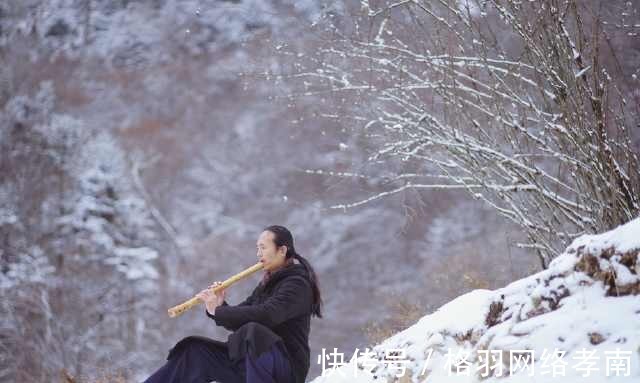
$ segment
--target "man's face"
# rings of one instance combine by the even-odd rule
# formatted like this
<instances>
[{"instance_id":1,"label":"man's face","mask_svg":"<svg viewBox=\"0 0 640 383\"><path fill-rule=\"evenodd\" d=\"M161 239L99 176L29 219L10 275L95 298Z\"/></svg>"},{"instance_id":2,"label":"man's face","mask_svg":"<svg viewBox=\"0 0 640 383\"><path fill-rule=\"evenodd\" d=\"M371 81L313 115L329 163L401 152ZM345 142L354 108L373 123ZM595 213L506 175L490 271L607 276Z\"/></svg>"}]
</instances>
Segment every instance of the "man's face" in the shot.
<instances>
[{"instance_id":1,"label":"man's face","mask_svg":"<svg viewBox=\"0 0 640 383\"><path fill-rule=\"evenodd\" d=\"M286 246L282 246L277 250L274 240L273 242L274 233L267 231L263 231L259 237L257 243L257 255L265 270L273 270L278 268L284 263L286 251Z\"/></svg>"}]
</instances>

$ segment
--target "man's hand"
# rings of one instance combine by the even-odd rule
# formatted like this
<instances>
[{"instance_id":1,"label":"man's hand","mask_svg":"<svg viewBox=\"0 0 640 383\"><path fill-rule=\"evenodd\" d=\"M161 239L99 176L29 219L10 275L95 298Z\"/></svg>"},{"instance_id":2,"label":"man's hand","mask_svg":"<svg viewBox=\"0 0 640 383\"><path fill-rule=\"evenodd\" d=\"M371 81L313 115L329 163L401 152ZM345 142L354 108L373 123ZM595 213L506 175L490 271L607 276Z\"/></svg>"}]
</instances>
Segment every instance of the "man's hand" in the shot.
<instances>
[{"instance_id":1,"label":"man's hand","mask_svg":"<svg viewBox=\"0 0 640 383\"><path fill-rule=\"evenodd\" d=\"M215 293L211 290L221 284L221 282L217 281L206 289L203 290L195 296L200 299L205 303L207 311L212 315L216 314L215 313L215 309L222 304L225 298L226 290L224 289L219 291Z\"/></svg>"}]
</instances>

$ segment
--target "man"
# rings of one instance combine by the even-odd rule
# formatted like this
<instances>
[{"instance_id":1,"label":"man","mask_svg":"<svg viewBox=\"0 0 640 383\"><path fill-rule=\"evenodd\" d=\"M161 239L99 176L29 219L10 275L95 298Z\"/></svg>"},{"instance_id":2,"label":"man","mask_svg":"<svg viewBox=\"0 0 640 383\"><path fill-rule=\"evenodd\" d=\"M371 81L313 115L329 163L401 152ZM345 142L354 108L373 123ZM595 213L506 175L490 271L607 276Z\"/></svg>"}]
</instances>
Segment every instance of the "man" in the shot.
<instances>
[{"instance_id":1,"label":"man","mask_svg":"<svg viewBox=\"0 0 640 383\"><path fill-rule=\"evenodd\" d=\"M189 336L178 342L170 351L166 363L144 382L147 383L207 383L213 381L221 383L304 383L310 364L308 341L311 315L322 317L321 311L322 301L316 275L308 261L296 252L291 232L283 226L273 225L264 229L257 240L257 255L264 268L264 278L244 302L234 306L226 303L224 290L213 293L210 289L217 286L220 282L215 283L195 296L205 302L207 316L214 320L216 324L232 331L226 343L199 336Z\"/></svg>"}]
</instances>

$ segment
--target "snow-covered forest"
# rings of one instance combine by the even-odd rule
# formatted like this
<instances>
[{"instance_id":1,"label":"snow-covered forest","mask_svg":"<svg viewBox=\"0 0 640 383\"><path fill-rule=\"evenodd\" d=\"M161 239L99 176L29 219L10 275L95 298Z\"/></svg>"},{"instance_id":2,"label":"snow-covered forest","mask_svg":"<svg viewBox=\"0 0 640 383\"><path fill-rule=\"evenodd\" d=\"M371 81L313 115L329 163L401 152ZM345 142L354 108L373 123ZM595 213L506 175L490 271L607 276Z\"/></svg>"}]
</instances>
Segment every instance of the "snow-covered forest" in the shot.
<instances>
[{"instance_id":1,"label":"snow-covered forest","mask_svg":"<svg viewBox=\"0 0 640 383\"><path fill-rule=\"evenodd\" d=\"M169 348L188 334L225 339L228 332L216 327L199 307L171 320L165 311L213 282L237 273L255 262L255 242L263 227L279 223L292 229L297 249L316 268L326 306L324 318L312 320L310 381L322 373L316 359L322 349L361 350L413 325L418 319L459 296L475 289L497 289L535 273L552 273L554 263L580 236L606 232L640 216L640 2L617 0L0 0L0 382L132 382L144 379L165 360ZM229 289L229 302L239 302L253 289L258 275Z\"/></svg>"}]
</instances>

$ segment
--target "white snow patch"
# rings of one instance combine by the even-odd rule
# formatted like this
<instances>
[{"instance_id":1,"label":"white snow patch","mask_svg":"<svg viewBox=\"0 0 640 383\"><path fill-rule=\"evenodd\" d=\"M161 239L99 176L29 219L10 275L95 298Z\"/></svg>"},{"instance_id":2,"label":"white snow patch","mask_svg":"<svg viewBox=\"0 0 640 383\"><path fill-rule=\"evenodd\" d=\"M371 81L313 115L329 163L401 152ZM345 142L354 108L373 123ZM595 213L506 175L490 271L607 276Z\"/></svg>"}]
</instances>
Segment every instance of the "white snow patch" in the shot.
<instances>
[{"instance_id":1,"label":"white snow patch","mask_svg":"<svg viewBox=\"0 0 640 383\"><path fill-rule=\"evenodd\" d=\"M400 382L535 383L547 380L568 383L611 382L637 382L640 378L640 298L636 295L615 296L603 283L576 269L582 257L588 255L598 257L601 270L614 270L616 274L616 286L639 282L638 273L619 262L621 255L640 250L640 217L609 232L579 237L545 270L512 283L495 291L475 290L463 295L444 305L433 313L425 316L411 327L372 347L370 359L352 358L355 350L336 350L344 355L344 366L335 366L336 356L330 354L334 350L326 350L325 373L312 382L319 383L354 383L395 381L405 367L411 378ZM481 379L482 365L477 356L483 352L496 350L503 357L502 376L495 374ZM518 350L524 353L522 357L533 356L533 364L524 369L524 359L509 368L509 353ZM468 370L456 371L457 362L469 361ZM392 350L398 352L394 364L387 352ZM312 358L313 362L320 363L320 359ZM556 351L561 357L553 359Z\"/></svg>"}]
</instances>

